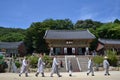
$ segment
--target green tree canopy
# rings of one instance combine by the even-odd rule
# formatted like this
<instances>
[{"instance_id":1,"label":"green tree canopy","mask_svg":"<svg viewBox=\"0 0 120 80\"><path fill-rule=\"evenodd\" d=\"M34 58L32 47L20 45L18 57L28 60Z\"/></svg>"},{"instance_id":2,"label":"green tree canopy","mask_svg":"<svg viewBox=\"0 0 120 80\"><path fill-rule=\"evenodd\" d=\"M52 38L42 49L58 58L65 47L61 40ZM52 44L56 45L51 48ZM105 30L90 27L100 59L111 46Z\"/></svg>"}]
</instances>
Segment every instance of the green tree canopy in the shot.
<instances>
[{"instance_id":1,"label":"green tree canopy","mask_svg":"<svg viewBox=\"0 0 120 80\"><path fill-rule=\"evenodd\" d=\"M91 19L87 19L85 20L79 20L76 22L74 27L77 29L80 28L86 29L87 28L91 28L96 29L96 28L101 26L102 24L103 23L96 21L92 21Z\"/></svg>"},{"instance_id":2,"label":"green tree canopy","mask_svg":"<svg viewBox=\"0 0 120 80\"><path fill-rule=\"evenodd\" d=\"M28 28L26 32L25 43L27 47L29 53L32 53L33 51L40 52L47 52L48 51L47 46L44 39L43 38L46 30L51 29L72 29L73 27L72 21L71 21L68 19L63 20L59 20L48 19L46 20L42 21L44 22L36 22L31 24L30 28Z\"/></svg>"},{"instance_id":3,"label":"green tree canopy","mask_svg":"<svg viewBox=\"0 0 120 80\"><path fill-rule=\"evenodd\" d=\"M120 39L120 24L116 23L107 23L103 25L97 29L97 32L99 36L99 38L103 38L112 39Z\"/></svg>"},{"instance_id":4,"label":"green tree canopy","mask_svg":"<svg viewBox=\"0 0 120 80\"><path fill-rule=\"evenodd\" d=\"M0 41L9 42L23 41L25 36L24 33L25 35L25 30L17 28L8 28L0 27Z\"/></svg>"}]
</instances>

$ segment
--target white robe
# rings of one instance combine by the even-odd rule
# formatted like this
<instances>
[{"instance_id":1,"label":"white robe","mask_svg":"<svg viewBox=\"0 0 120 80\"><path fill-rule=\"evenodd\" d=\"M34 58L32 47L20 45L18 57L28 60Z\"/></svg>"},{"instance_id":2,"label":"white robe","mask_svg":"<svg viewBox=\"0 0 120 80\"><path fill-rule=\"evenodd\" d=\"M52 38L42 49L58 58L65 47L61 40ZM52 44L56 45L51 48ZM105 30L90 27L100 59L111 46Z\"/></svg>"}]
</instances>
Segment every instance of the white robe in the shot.
<instances>
[{"instance_id":1,"label":"white robe","mask_svg":"<svg viewBox=\"0 0 120 80\"><path fill-rule=\"evenodd\" d=\"M39 58L38 61L38 68L37 72L39 73L43 73L44 71L44 66L45 64L41 58Z\"/></svg>"}]
</instances>

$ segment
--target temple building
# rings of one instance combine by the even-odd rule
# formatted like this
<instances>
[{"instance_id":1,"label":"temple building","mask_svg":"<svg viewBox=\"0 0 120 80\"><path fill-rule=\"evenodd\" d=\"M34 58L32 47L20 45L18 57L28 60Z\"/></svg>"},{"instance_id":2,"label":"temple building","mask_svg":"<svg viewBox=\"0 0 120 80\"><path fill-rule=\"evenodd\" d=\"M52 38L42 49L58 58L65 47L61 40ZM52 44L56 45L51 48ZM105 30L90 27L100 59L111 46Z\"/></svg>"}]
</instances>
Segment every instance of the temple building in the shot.
<instances>
[{"instance_id":1,"label":"temple building","mask_svg":"<svg viewBox=\"0 0 120 80\"><path fill-rule=\"evenodd\" d=\"M88 54L90 44L95 38L95 36L88 30L47 30L44 36L44 40L45 39L47 44L48 44L50 51L50 53L48 54L53 55L84 55Z\"/></svg>"},{"instance_id":2,"label":"temple building","mask_svg":"<svg viewBox=\"0 0 120 80\"><path fill-rule=\"evenodd\" d=\"M23 41L19 41L21 42L0 42L0 52L3 53L5 53L3 54L9 57L10 56L24 56L26 53L26 48Z\"/></svg>"},{"instance_id":3,"label":"temple building","mask_svg":"<svg viewBox=\"0 0 120 80\"><path fill-rule=\"evenodd\" d=\"M104 54L106 52L104 51L109 50L116 51L118 53L120 53L120 40L110 39L100 39L99 37L98 41L98 45L96 50L99 51L100 51L100 53ZM104 52L102 52L103 50Z\"/></svg>"}]
</instances>

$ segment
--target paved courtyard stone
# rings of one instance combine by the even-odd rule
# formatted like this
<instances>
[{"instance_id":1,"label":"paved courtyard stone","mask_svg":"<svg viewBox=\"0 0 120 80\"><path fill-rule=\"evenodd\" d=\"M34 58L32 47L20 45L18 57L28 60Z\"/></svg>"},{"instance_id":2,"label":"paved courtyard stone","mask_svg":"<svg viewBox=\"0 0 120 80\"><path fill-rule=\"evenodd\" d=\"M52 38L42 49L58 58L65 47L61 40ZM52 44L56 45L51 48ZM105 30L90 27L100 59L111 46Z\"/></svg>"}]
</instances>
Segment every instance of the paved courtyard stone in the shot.
<instances>
[{"instance_id":1,"label":"paved courtyard stone","mask_svg":"<svg viewBox=\"0 0 120 80\"><path fill-rule=\"evenodd\" d=\"M35 73L29 73L29 76L27 77L25 77L25 73L24 75L23 73L21 77L19 77L18 73L0 73L0 80L120 80L120 71L110 71L110 74L112 75L108 76L104 76L104 72L102 71L97 71L99 72L95 72L95 76L90 76L92 75L87 76L86 73L87 72L74 72L72 77L69 77L69 74L67 72L61 73L59 73L63 76L62 77L58 77L55 73L52 78L51 76L50 78L50 73L45 73L45 77L41 77L40 73L38 77L37 76L36 78Z\"/></svg>"}]
</instances>

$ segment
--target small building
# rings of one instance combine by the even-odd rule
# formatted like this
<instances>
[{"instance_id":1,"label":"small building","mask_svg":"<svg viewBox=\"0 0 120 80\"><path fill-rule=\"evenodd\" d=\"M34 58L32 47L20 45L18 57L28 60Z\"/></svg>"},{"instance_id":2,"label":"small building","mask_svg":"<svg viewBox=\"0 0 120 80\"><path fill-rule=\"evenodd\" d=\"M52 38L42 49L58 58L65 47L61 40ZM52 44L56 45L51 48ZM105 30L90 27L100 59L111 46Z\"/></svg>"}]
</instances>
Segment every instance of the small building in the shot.
<instances>
[{"instance_id":1,"label":"small building","mask_svg":"<svg viewBox=\"0 0 120 80\"><path fill-rule=\"evenodd\" d=\"M24 56L26 53L26 49L24 44L23 41L19 41L21 42L0 42L0 52L4 52L6 56L14 56L12 55L17 56Z\"/></svg>"},{"instance_id":2,"label":"small building","mask_svg":"<svg viewBox=\"0 0 120 80\"><path fill-rule=\"evenodd\" d=\"M118 55L120 52L120 40L110 39L98 39L98 42L97 51L104 51L104 53L101 54L104 54L105 52L107 50L117 51Z\"/></svg>"},{"instance_id":3,"label":"small building","mask_svg":"<svg viewBox=\"0 0 120 80\"><path fill-rule=\"evenodd\" d=\"M51 54L56 55L86 55L89 50L90 43L95 39L95 36L88 30L47 30L44 36L44 38L48 44L50 51L50 55L53 55Z\"/></svg>"}]
</instances>

